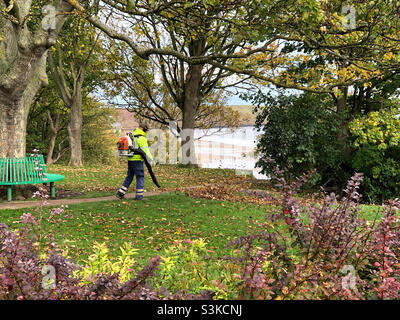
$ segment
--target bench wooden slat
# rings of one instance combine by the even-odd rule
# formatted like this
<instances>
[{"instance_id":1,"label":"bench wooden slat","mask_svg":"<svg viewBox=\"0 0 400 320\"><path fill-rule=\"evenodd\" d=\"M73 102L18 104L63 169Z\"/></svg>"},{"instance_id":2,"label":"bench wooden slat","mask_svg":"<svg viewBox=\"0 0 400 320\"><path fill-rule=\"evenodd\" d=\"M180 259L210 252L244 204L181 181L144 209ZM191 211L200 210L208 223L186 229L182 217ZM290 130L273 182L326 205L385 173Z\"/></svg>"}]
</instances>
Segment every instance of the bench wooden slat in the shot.
<instances>
[{"instance_id":1,"label":"bench wooden slat","mask_svg":"<svg viewBox=\"0 0 400 320\"><path fill-rule=\"evenodd\" d=\"M17 177L16 172L17 159L15 158L13 158L13 178L16 183L18 181Z\"/></svg>"},{"instance_id":2,"label":"bench wooden slat","mask_svg":"<svg viewBox=\"0 0 400 320\"><path fill-rule=\"evenodd\" d=\"M29 180L30 175L31 177L32 168L32 164L30 159L28 157L27 161L28 171L27 176L27 180Z\"/></svg>"},{"instance_id":3,"label":"bench wooden slat","mask_svg":"<svg viewBox=\"0 0 400 320\"><path fill-rule=\"evenodd\" d=\"M10 168L8 172L9 173L8 180L12 182L16 182L13 179L12 168L13 170L13 158L10 158L10 162L9 167Z\"/></svg>"},{"instance_id":4,"label":"bench wooden slat","mask_svg":"<svg viewBox=\"0 0 400 320\"><path fill-rule=\"evenodd\" d=\"M32 166L32 171L34 179L35 180L36 180L40 177L38 176L37 163L36 165L33 159L31 160Z\"/></svg>"},{"instance_id":5,"label":"bench wooden slat","mask_svg":"<svg viewBox=\"0 0 400 320\"><path fill-rule=\"evenodd\" d=\"M15 158L13 158L13 178L16 183L18 181L16 175L16 171L17 159Z\"/></svg>"},{"instance_id":6,"label":"bench wooden slat","mask_svg":"<svg viewBox=\"0 0 400 320\"><path fill-rule=\"evenodd\" d=\"M13 178L15 182L19 181L17 176L18 162L17 158L12 159L14 160L13 163Z\"/></svg>"},{"instance_id":7,"label":"bench wooden slat","mask_svg":"<svg viewBox=\"0 0 400 320\"><path fill-rule=\"evenodd\" d=\"M12 163L13 163L12 157L9 162L10 163L9 165L9 169L8 171L9 175L8 180L12 182L16 182L14 181L13 180L13 176L12 171L13 167Z\"/></svg>"},{"instance_id":8,"label":"bench wooden slat","mask_svg":"<svg viewBox=\"0 0 400 320\"><path fill-rule=\"evenodd\" d=\"M14 167L15 158L12 158L10 161L10 181L15 182L16 182L15 175L15 165Z\"/></svg>"},{"instance_id":9,"label":"bench wooden slat","mask_svg":"<svg viewBox=\"0 0 400 320\"><path fill-rule=\"evenodd\" d=\"M8 159L7 168L7 181L13 182L12 181L12 169L11 171L12 166L11 162L11 158Z\"/></svg>"},{"instance_id":10,"label":"bench wooden slat","mask_svg":"<svg viewBox=\"0 0 400 320\"><path fill-rule=\"evenodd\" d=\"M29 170L28 174L29 174L28 180L30 176L33 179L31 180L36 180L34 174L34 166L33 162L29 157Z\"/></svg>"},{"instance_id":11,"label":"bench wooden slat","mask_svg":"<svg viewBox=\"0 0 400 320\"><path fill-rule=\"evenodd\" d=\"M8 166L8 159L5 159L4 168L3 181L7 181L8 176L7 172Z\"/></svg>"},{"instance_id":12,"label":"bench wooden slat","mask_svg":"<svg viewBox=\"0 0 400 320\"><path fill-rule=\"evenodd\" d=\"M23 161L21 158L19 161L19 178L20 180L24 180L24 168Z\"/></svg>"},{"instance_id":13,"label":"bench wooden slat","mask_svg":"<svg viewBox=\"0 0 400 320\"><path fill-rule=\"evenodd\" d=\"M6 181L10 181L9 178L10 164L10 159L7 159L6 175Z\"/></svg>"},{"instance_id":14,"label":"bench wooden slat","mask_svg":"<svg viewBox=\"0 0 400 320\"><path fill-rule=\"evenodd\" d=\"M12 183L12 161L10 157L8 164L8 168L7 172L8 174L8 181L11 181Z\"/></svg>"},{"instance_id":15,"label":"bench wooden slat","mask_svg":"<svg viewBox=\"0 0 400 320\"><path fill-rule=\"evenodd\" d=\"M24 180L27 181L28 179L28 170L27 163L28 162L24 161Z\"/></svg>"},{"instance_id":16,"label":"bench wooden slat","mask_svg":"<svg viewBox=\"0 0 400 320\"><path fill-rule=\"evenodd\" d=\"M4 181L4 177L3 179L4 173L4 161L2 158L0 161L0 177L1 181Z\"/></svg>"},{"instance_id":17,"label":"bench wooden slat","mask_svg":"<svg viewBox=\"0 0 400 320\"><path fill-rule=\"evenodd\" d=\"M2 182L3 180L3 172L4 170L3 159L0 159L0 178Z\"/></svg>"},{"instance_id":18,"label":"bench wooden slat","mask_svg":"<svg viewBox=\"0 0 400 320\"><path fill-rule=\"evenodd\" d=\"M20 176L20 166L21 162L20 159L17 159L16 171L17 173L17 180L20 181L21 181Z\"/></svg>"}]
</instances>

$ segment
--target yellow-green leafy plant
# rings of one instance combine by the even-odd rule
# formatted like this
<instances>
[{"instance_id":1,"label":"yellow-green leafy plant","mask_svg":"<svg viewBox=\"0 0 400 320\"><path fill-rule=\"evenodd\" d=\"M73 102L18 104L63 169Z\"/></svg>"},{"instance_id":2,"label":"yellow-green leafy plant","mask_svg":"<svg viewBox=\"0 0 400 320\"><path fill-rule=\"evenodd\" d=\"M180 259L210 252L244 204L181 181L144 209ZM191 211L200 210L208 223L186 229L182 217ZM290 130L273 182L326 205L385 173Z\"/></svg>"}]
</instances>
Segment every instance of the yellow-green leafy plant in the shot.
<instances>
[{"instance_id":1,"label":"yellow-green leafy plant","mask_svg":"<svg viewBox=\"0 0 400 320\"><path fill-rule=\"evenodd\" d=\"M133 249L130 243L126 243L120 248L121 254L116 259L116 261L109 256L109 250L105 243L101 243L95 242L93 246L93 254L89 256L88 260L84 261L86 266L75 272L74 275L82 278L82 283L86 284L94 281L96 275L112 274L119 273L119 282L125 282L132 278L135 274L133 268L136 264L136 260L132 257L137 253L138 249Z\"/></svg>"},{"instance_id":2,"label":"yellow-green leafy plant","mask_svg":"<svg viewBox=\"0 0 400 320\"><path fill-rule=\"evenodd\" d=\"M354 138L354 142L353 143L356 148L364 145L376 145L378 150L385 150L391 147L397 147L400 143L400 126L399 111L397 107L396 107L378 112L371 112L366 116L357 118L350 123L349 128L350 132Z\"/></svg>"},{"instance_id":3,"label":"yellow-green leafy plant","mask_svg":"<svg viewBox=\"0 0 400 320\"><path fill-rule=\"evenodd\" d=\"M192 240L188 239L184 241L178 241L172 246L166 248L161 256L161 261L157 279L155 281L155 287L159 288L164 287L170 292L175 293L188 293L197 294L206 291L213 291L213 299L234 299L237 295L234 289L237 281L241 281L239 276L235 278L234 265L225 263L227 261L216 260L209 256L212 251L206 249L206 244L203 239Z\"/></svg>"},{"instance_id":4,"label":"yellow-green leafy plant","mask_svg":"<svg viewBox=\"0 0 400 320\"><path fill-rule=\"evenodd\" d=\"M360 190L369 202L378 203L384 202L387 199L392 199L397 198L400 191L400 134L400 126L399 111L397 106L389 109L382 110L378 112L371 112L365 116L354 119L349 125L352 141L352 145L354 149L352 157L352 166L356 172L364 172L364 179Z\"/></svg>"}]
</instances>

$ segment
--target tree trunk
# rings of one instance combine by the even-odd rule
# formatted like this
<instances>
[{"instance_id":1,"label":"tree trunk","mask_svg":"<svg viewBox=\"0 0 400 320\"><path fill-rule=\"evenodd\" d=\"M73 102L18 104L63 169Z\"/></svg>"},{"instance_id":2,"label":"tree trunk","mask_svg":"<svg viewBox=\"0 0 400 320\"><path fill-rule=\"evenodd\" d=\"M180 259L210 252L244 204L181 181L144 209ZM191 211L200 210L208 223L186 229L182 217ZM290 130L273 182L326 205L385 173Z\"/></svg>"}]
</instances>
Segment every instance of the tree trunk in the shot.
<instances>
[{"instance_id":1,"label":"tree trunk","mask_svg":"<svg viewBox=\"0 0 400 320\"><path fill-rule=\"evenodd\" d=\"M25 156L26 150L25 142L26 138L26 125L27 113L22 97L14 97L10 98L7 94L0 92L0 158L11 157L21 157Z\"/></svg>"},{"instance_id":2,"label":"tree trunk","mask_svg":"<svg viewBox=\"0 0 400 320\"><path fill-rule=\"evenodd\" d=\"M346 109L348 92L348 88L344 88L340 88L340 95L337 99L337 113L339 117L339 130L337 139L341 147L345 150L347 149L346 146L346 142L348 134L348 121L346 117Z\"/></svg>"},{"instance_id":3,"label":"tree trunk","mask_svg":"<svg viewBox=\"0 0 400 320\"><path fill-rule=\"evenodd\" d=\"M0 90L0 158L9 157L24 157L26 154L26 133L27 121L29 110L35 96L42 86L47 83L47 78L45 72L46 53L44 54L37 64L36 70L33 76L28 79L28 83L24 84L24 75L18 76L21 80L17 90ZM20 70L21 73L26 73L26 70Z\"/></svg>"},{"instance_id":4,"label":"tree trunk","mask_svg":"<svg viewBox=\"0 0 400 320\"><path fill-rule=\"evenodd\" d=\"M197 161L194 142L194 137L195 119L198 108L200 104L201 98L202 67L202 65L193 65L189 67L185 85L185 96L183 110L183 119L181 137L182 160L180 161L185 165L197 165Z\"/></svg>"},{"instance_id":5,"label":"tree trunk","mask_svg":"<svg viewBox=\"0 0 400 320\"><path fill-rule=\"evenodd\" d=\"M55 42L58 34L67 18L67 15L59 15L55 17L54 29L39 28L30 32L26 17L31 13L32 1L0 1L0 8L3 12L0 16L0 157L24 157L26 152L26 131L27 119L30 107L35 95L43 85L47 83L46 68L47 51ZM56 11L69 11L73 7L60 0L56 5ZM9 5L9 10L5 10Z\"/></svg>"},{"instance_id":6,"label":"tree trunk","mask_svg":"<svg viewBox=\"0 0 400 320\"><path fill-rule=\"evenodd\" d=\"M77 166L83 166L82 155L82 141L81 143L82 131L83 120L82 109L82 92L81 85L77 90L76 94L73 98L72 102L70 105L71 114L70 117L70 122L68 126L68 130L71 152L70 165Z\"/></svg>"},{"instance_id":7,"label":"tree trunk","mask_svg":"<svg viewBox=\"0 0 400 320\"><path fill-rule=\"evenodd\" d=\"M201 101L202 93L202 77L203 65L190 65L186 77L184 91L183 119L181 136L182 160L182 164L197 165L197 161L194 142L194 132L196 115ZM192 40L189 46L189 52L191 56L200 56L204 54L205 42L202 38L196 40Z\"/></svg>"},{"instance_id":8,"label":"tree trunk","mask_svg":"<svg viewBox=\"0 0 400 320\"><path fill-rule=\"evenodd\" d=\"M87 64L84 64L78 67L73 73L76 77L72 76L73 80L71 84L68 83L65 76L61 58L61 53L58 51L58 67L51 51L49 57L49 65L51 73L59 90L60 96L64 103L70 110L70 121L68 127L68 134L70 145L70 149L71 151L69 164L73 166L83 166L82 155L82 128L83 124L82 105L82 88L86 73ZM70 67L74 69L74 66Z\"/></svg>"},{"instance_id":9,"label":"tree trunk","mask_svg":"<svg viewBox=\"0 0 400 320\"><path fill-rule=\"evenodd\" d=\"M55 162L53 158L54 148L55 148L55 144L59 129L60 113L56 115L55 123L53 120L50 112L49 110L47 114L48 115L49 123L50 121L51 136L49 144L46 162L47 165L53 164Z\"/></svg>"},{"instance_id":10,"label":"tree trunk","mask_svg":"<svg viewBox=\"0 0 400 320\"><path fill-rule=\"evenodd\" d=\"M53 156L54 151L55 143L57 136L57 134L52 133L52 135L49 143L48 152L46 160L46 164L49 165L53 164L54 163Z\"/></svg>"}]
</instances>

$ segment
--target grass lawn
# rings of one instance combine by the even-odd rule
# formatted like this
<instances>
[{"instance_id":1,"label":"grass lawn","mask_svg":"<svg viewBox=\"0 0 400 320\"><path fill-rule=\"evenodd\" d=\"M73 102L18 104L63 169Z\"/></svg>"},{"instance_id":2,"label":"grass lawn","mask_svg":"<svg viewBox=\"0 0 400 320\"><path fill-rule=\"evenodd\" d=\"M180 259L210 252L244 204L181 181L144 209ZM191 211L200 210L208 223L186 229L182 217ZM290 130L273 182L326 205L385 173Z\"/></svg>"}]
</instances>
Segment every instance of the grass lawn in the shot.
<instances>
[{"instance_id":1,"label":"grass lawn","mask_svg":"<svg viewBox=\"0 0 400 320\"><path fill-rule=\"evenodd\" d=\"M131 243L133 247L139 249L138 261L143 264L151 257L155 256L165 247L177 240L204 238L208 244L208 248L220 256L230 252L225 246L228 241L261 229L268 207L246 202L237 195L231 193L220 199L231 200L236 197L237 202L201 199L188 197L181 193L175 193L148 197L144 201L120 200L72 205L64 212L71 217L67 222L58 224L44 223L44 234L53 233L60 248L67 251L77 261L83 261L92 251L93 242L106 242L112 255L119 255L119 248L125 242ZM81 168L74 168L58 165L49 166L48 172L66 175L66 180L58 184L59 189L67 189L83 193L80 197L88 197L114 194L126 175L126 163L119 166L93 166ZM162 186L167 190L175 190L183 187L196 186L213 183L230 185L247 178L235 175L235 170L203 169L164 165L155 166L155 172ZM34 213L34 209L22 209L18 210L0 210L0 222L5 223L13 229L18 227L18 221L21 214L29 212ZM376 212L381 207L362 205L362 213L367 220L374 220ZM151 191L156 189L147 174L145 189ZM251 188L252 181L249 178L247 186ZM48 207L45 214L49 214Z\"/></svg>"},{"instance_id":2,"label":"grass lawn","mask_svg":"<svg viewBox=\"0 0 400 320\"><path fill-rule=\"evenodd\" d=\"M119 254L119 248L125 241L130 243L141 252L137 257L141 264L159 253L162 248L170 245L176 240L204 238L208 244L208 249L212 250L219 255L230 252L225 246L228 241L260 229L259 222L262 222L266 212L266 208L251 204L235 203L191 198L178 194L163 195L148 197L143 201L129 200L79 204L70 206L65 213L71 217L67 222L56 225L44 222L44 233L50 232L56 235L56 241L61 249L68 249L70 256L79 261L86 259L91 250L94 241L106 242L110 249L110 253L114 255ZM18 219L23 213L30 212L34 214L33 210L24 209L20 210L1 210L0 221L18 229ZM46 209L46 216L50 209Z\"/></svg>"},{"instance_id":3,"label":"grass lawn","mask_svg":"<svg viewBox=\"0 0 400 320\"><path fill-rule=\"evenodd\" d=\"M79 197L83 198L113 195L119 189L126 176L127 170L127 165L124 161L113 166L104 166L100 165L77 168L60 165L49 165L47 171L50 173L57 173L65 176L65 180L56 184L56 188L85 193ZM235 174L235 170L223 169L190 168L172 165L156 165L153 169L162 189L171 190L178 188L195 186L207 184L231 182L243 180L243 177ZM153 183L146 169L145 170L145 191L154 191L159 189ZM130 188L130 190L134 190L135 186L135 179Z\"/></svg>"}]
</instances>

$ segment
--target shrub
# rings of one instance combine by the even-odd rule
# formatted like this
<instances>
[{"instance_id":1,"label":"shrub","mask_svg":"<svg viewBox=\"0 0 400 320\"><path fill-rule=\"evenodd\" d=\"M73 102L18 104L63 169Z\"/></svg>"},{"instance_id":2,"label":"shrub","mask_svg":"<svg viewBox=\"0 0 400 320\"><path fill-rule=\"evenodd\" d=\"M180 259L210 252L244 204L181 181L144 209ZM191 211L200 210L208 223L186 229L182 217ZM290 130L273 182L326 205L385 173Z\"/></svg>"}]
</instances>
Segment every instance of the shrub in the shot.
<instances>
[{"instance_id":1,"label":"shrub","mask_svg":"<svg viewBox=\"0 0 400 320\"><path fill-rule=\"evenodd\" d=\"M330 97L307 93L303 94L287 96L283 95L276 97L262 94L246 98L257 105L254 111L257 115L256 127L262 132L258 145L258 152L262 156L256 165L262 168L262 172L268 175L273 174L274 169L268 161L264 161L263 158L273 158L280 167L289 168L286 172L286 178L292 178L312 169L318 169L309 181L309 185L326 187L339 193L354 172L362 172L365 176L360 190L365 195L364 200L374 203L383 203L385 200L398 197L400 193L400 120L398 116L398 103L395 99L382 102L381 110L359 115L354 119L348 114L348 139L344 142L339 142L338 136L339 124L338 117Z\"/></svg>"},{"instance_id":2,"label":"shrub","mask_svg":"<svg viewBox=\"0 0 400 320\"><path fill-rule=\"evenodd\" d=\"M398 108L393 108L376 112L372 112L351 122L349 126L352 137L352 143L355 150L352 159L352 165L355 170L364 173L365 177L361 189L364 195L368 198L370 202L382 202L386 199L395 198L400 195L400 121L398 118Z\"/></svg>"},{"instance_id":3,"label":"shrub","mask_svg":"<svg viewBox=\"0 0 400 320\"><path fill-rule=\"evenodd\" d=\"M121 281L118 273L99 273L94 276L92 282L73 275L78 273L86 274L91 271L82 271L82 267L54 251L50 252L47 258L41 259L37 248L31 240L27 240L28 236L24 229L15 233L9 230L6 225L0 224L0 244L1 248L0 263L0 300L25 300L29 299L38 300L70 299L77 300L128 299L158 299L159 295L154 289L147 285L147 280L152 277L160 262L160 258L158 256L150 260L148 264L132 278L126 281Z\"/></svg>"},{"instance_id":4,"label":"shrub","mask_svg":"<svg viewBox=\"0 0 400 320\"><path fill-rule=\"evenodd\" d=\"M365 219L360 203L362 197L358 191L363 179L362 174L355 174L344 189L345 198L339 201L334 193L315 194L313 201L302 202L296 195L299 189L307 183L314 172L309 172L289 183L285 178L285 171L275 167L273 179L281 189L283 196L275 199L277 205L269 209L261 232L241 237L228 243L231 248L231 254L222 258L212 256L203 239L179 241L154 258L139 272L134 271L137 267L133 258L136 252L128 244L121 248L121 255L116 261L110 260L106 245L96 243L86 266L80 266L59 253L51 238L40 236L40 224L44 217L39 208L36 217L29 213L20 216L23 227L13 232L4 224L0 224L0 299L72 299L76 300L129 299L346 299L400 299L400 201L389 200L372 222ZM63 210L52 209L49 219L60 219ZM42 199L46 199L44 192L38 192Z\"/></svg>"},{"instance_id":5,"label":"shrub","mask_svg":"<svg viewBox=\"0 0 400 320\"><path fill-rule=\"evenodd\" d=\"M309 182L314 185L321 184L341 185L345 184L347 178L343 175L343 171L340 166L344 160L337 141L337 137L339 125L336 113L331 110L329 98L323 96L308 94L287 96L283 95L277 97L263 96L258 97L256 101L259 106L254 110L257 114L256 127L261 133L257 147L258 153L262 156L256 165L262 168L262 173L269 175L273 174L274 168L269 161L264 161L263 157L273 158L280 167L291 168L285 172L287 178L292 178L300 175L304 172L316 168L317 170L311 178Z\"/></svg>"},{"instance_id":6,"label":"shrub","mask_svg":"<svg viewBox=\"0 0 400 320\"><path fill-rule=\"evenodd\" d=\"M129 299L137 300L150 299L210 299L214 295L204 286L195 291L196 285L190 286L190 292L181 286L178 292L171 293L163 286L158 285L156 290L149 283L156 283L155 271L159 268L161 260L160 256L153 257L143 269L136 273L133 268L137 267L136 262L133 257L137 251L127 244L120 248L121 254L115 262L108 256L108 249L105 244L95 243L93 247L94 253L90 255L86 266L80 266L60 253L56 245L52 241L52 235L43 236L41 223L45 217L43 210L48 198L47 189L41 187L34 195L43 200L35 215L24 213L21 217L22 228L13 232L4 224L0 224L0 300L24 300L28 299L39 300L69 299L80 300L99 300L108 299L112 300ZM193 242L193 248L188 248L189 256L179 248L180 255L173 250L167 250L162 271L166 269L165 261L169 260L168 254L177 261L177 265L186 269L192 264L192 271L196 270L198 254L205 250L203 241L199 240ZM59 224L62 220L63 208L56 208L51 210L49 220ZM211 281L210 285L215 287L217 293L223 292L219 283ZM170 289L179 289L170 284ZM177 270L175 274L183 274Z\"/></svg>"},{"instance_id":7,"label":"shrub","mask_svg":"<svg viewBox=\"0 0 400 320\"><path fill-rule=\"evenodd\" d=\"M111 264L107 258L107 249L101 245L95 245L95 253L91 257L89 265L86 270L80 266L59 253L56 245L52 241L53 235L43 235L42 228L42 221L47 217L42 213L48 197L47 188L42 187L33 195L43 200L34 215L25 212L21 217L22 228L13 232L4 224L0 224L0 299L4 300L15 299L21 300L30 299L36 300L63 299L92 299L158 299L158 293L147 285L147 280L152 277L160 262L160 257L158 256L150 260L148 265L131 277L127 277L126 266L132 262L131 256L135 253L133 249L126 245L122 250L122 255L117 263ZM55 223L63 223L62 208L56 208L51 210L48 220ZM91 282L81 276L92 275Z\"/></svg>"},{"instance_id":8,"label":"shrub","mask_svg":"<svg viewBox=\"0 0 400 320\"><path fill-rule=\"evenodd\" d=\"M82 283L90 283L94 281L95 277L101 274L118 274L118 279L121 283L132 279L134 272L133 267L136 267L136 260L132 257L136 255L138 250L131 247L130 243L124 243L124 247L120 247L121 254L118 256L117 261L113 261L108 254L109 251L105 243L100 243L96 242L93 246L93 254L89 256L88 261L84 261L88 264L83 268L81 268L73 275L82 279Z\"/></svg>"},{"instance_id":9,"label":"shrub","mask_svg":"<svg viewBox=\"0 0 400 320\"><path fill-rule=\"evenodd\" d=\"M294 194L308 179L311 173L304 175L291 184L286 183L283 172L276 169L277 178L285 195L281 201L279 208L269 214L265 223L265 230L260 233L239 238L229 244L242 251L240 259L234 259L242 264L242 275L241 296L245 298L260 299L399 299L400 279L400 256L399 245L400 237L398 212L400 208L400 202L390 201L382 210L382 220L378 223L378 213L373 223L369 223L364 217L359 205L361 197L358 191L362 178L362 174L357 174L349 181L345 190L346 198L339 202L335 194L324 194L321 200L305 204L301 204Z\"/></svg>"},{"instance_id":10,"label":"shrub","mask_svg":"<svg viewBox=\"0 0 400 320\"><path fill-rule=\"evenodd\" d=\"M231 270L232 265L228 265L219 260L213 259L209 257L210 251L206 249L206 244L202 239L192 240L188 239L184 242L178 240L174 245L166 249L161 256L160 269L155 280L155 287L159 289L163 287L170 292L181 294L199 294L207 292L215 299L232 299L237 296L236 289L236 284L241 279Z\"/></svg>"}]
</instances>

